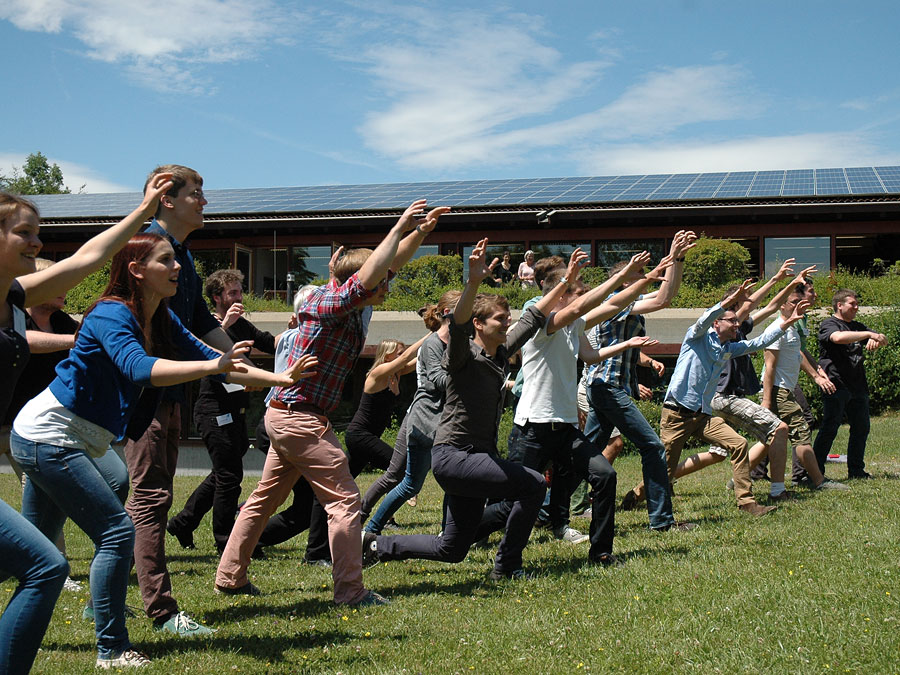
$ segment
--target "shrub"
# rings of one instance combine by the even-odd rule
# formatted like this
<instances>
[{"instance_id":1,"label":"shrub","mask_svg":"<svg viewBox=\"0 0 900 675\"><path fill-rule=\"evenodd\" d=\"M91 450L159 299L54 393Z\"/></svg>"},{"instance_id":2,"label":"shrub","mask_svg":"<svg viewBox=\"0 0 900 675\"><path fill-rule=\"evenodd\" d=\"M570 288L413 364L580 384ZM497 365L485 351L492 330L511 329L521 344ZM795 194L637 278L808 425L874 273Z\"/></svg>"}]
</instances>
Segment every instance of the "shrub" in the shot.
<instances>
[{"instance_id":1,"label":"shrub","mask_svg":"<svg viewBox=\"0 0 900 675\"><path fill-rule=\"evenodd\" d=\"M747 263L750 257L749 252L742 245L723 239L715 239L702 236L697 241L697 245L686 253L683 279L685 283L699 289L704 289L710 286L722 286L747 276Z\"/></svg>"},{"instance_id":2,"label":"shrub","mask_svg":"<svg viewBox=\"0 0 900 675\"><path fill-rule=\"evenodd\" d=\"M101 269L91 274L69 291L66 295L65 312L72 314L83 314L101 295L109 282L110 264L108 261Z\"/></svg>"}]
</instances>

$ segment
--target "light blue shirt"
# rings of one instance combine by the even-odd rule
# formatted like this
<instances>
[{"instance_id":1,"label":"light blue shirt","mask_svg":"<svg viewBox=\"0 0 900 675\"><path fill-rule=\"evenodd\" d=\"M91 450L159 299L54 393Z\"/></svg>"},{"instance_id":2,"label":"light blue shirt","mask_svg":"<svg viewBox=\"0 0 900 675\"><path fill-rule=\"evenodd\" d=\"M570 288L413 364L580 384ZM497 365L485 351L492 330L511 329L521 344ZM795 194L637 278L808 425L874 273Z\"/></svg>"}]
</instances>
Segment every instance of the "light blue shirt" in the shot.
<instances>
[{"instance_id":1,"label":"light blue shirt","mask_svg":"<svg viewBox=\"0 0 900 675\"><path fill-rule=\"evenodd\" d=\"M678 359L665 396L665 401L695 411L712 414L711 401L715 393L720 375L729 359L763 349L783 335L780 320L771 324L763 334L751 340L736 341L722 344L712 327L715 320L726 312L720 303L706 311L687 332L681 347Z\"/></svg>"}]
</instances>

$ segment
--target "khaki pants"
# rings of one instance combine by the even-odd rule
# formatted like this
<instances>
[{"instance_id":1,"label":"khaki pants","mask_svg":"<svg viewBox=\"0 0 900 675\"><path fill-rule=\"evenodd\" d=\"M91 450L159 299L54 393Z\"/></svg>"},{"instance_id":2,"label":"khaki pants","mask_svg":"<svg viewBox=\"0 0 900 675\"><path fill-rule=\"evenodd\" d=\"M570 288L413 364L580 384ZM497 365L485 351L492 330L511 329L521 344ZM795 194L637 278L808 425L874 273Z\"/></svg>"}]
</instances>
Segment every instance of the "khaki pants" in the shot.
<instances>
[{"instance_id":1,"label":"khaki pants","mask_svg":"<svg viewBox=\"0 0 900 675\"><path fill-rule=\"evenodd\" d=\"M216 585L229 588L238 588L248 583L247 571L253 551L269 519L286 499L299 477L304 477L328 515L328 533L333 562L334 598L336 603L356 603L367 594L362 579L360 502L359 490L350 473L347 458L326 416L304 411L288 411L270 408L266 411L266 429L271 442L260 481L242 509L235 523L217 570Z\"/></svg>"},{"instance_id":2,"label":"khaki pants","mask_svg":"<svg viewBox=\"0 0 900 675\"><path fill-rule=\"evenodd\" d=\"M752 493L749 471L748 446L747 441L729 426L723 419L698 412L694 413L662 407L660 438L665 447L668 471L670 482L680 461L682 449L689 438L695 435L701 438L704 442L721 447L728 451L731 459L736 499L738 506L755 502ZM644 496L644 486L642 482L633 490L640 501Z\"/></svg>"}]
</instances>

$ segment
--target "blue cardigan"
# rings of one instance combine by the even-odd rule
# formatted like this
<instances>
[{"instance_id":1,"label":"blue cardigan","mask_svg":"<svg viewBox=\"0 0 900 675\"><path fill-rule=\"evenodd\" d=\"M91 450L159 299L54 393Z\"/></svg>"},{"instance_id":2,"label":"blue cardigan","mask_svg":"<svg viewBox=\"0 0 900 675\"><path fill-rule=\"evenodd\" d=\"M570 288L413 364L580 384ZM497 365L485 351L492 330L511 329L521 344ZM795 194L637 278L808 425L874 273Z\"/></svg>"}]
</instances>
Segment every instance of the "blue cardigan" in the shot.
<instances>
[{"instance_id":1,"label":"blue cardigan","mask_svg":"<svg viewBox=\"0 0 900 675\"><path fill-rule=\"evenodd\" d=\"M138 439L149 424L160 398L161 389L152 389L142 396L142 388L151 388L151 369L157 358L146 354L144 337L137 320L128 307L121 302L105 301L98 304L85 318L69 356L56 367L57 376L49 386L58 401L71 412L110 431L119 439L123 438L127 427L129 437ZM220 355L188 332L170 309L172 341L179 356L185 360L211 360ZM132 429L128 423L139 406L142 429Z\"/></svg>"}]
</instances>

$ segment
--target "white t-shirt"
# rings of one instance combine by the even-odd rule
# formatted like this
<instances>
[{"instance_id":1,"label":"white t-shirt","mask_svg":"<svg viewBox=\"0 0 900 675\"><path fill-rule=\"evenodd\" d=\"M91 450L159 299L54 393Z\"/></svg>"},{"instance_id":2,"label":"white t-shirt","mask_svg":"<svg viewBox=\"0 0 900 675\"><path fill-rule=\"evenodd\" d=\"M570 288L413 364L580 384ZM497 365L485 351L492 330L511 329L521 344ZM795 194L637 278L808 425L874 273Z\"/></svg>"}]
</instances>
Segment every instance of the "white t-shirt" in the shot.
<instances>
[{"instance_id":1,"label":"white t-shirt","mask_svg":"<svg viewBox=\"0 0 900 675\"><path fill-rule=\"evenodd\" d=\"M76 415L62 405L48 387L25 405L18 414L13 423L13 431L21 437L33 442L84 450L91 457L101 457L107 452L116 436L112 432Z\"/></svg>"},{"instance_id":2,"label":"white t-shirt","mask_svg":"<svg viewBox=\"0 0 900 675\"><path fill-rule=\"evenodd\" d=\"M793 391L798 382L802 357L800 333L792 324L781 338L769 345L766 349L778 352L774 378L775 386ZM780 316L776 321L781 322Z\"/></svg>"},{"instance_id":3,"label":"white t-shirt","mask_svg":"<svg viewBox=\"0 0 900 675\"><path fill-rule=\"evenodd\" d=\"M538 423L559 422L578 424L577 403L577 359L580 337L584 332L585 320L579 317L571 324L548 336L544 327L522 347L522 366L524 381L521 397L516 409L515 423L522 426L527 421Z\"/></svg>"}]
</instances>

